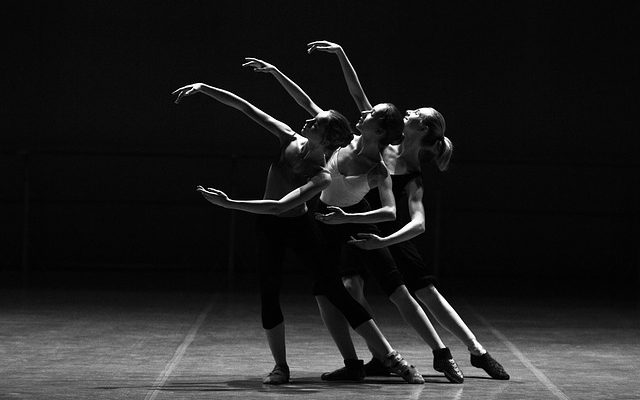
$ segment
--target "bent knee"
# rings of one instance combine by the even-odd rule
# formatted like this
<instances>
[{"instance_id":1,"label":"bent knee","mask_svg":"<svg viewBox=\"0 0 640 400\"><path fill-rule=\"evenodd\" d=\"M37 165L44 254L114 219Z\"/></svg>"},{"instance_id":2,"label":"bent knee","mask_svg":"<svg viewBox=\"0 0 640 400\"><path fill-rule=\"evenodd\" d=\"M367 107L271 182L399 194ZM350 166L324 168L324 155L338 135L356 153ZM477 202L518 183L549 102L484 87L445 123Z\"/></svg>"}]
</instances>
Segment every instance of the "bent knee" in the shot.
<instances>
[{"instance_id":1,"label":"bent knee","mask_svg":"<svg viewBox=\"0 0 640 400\"><path fill-rule=\"evenodd\" d=\"M405 303L409 301L412 301L412 297L405 285L400 285L393 291L389 297L390 301L391 301L395 304Z\"/></svg>"},{"instance_id":2,"label":"bent knee","mask_svg":"<svg viewBox=\"0 0 640 400\"><path fill-rule=\"evenodd\" d=\"M362 278L358 275L355 276L343 277L342 280L344 286L351 296L357 299L360 299L364 297L364 282Z\"/></svg>"}]
</instances>

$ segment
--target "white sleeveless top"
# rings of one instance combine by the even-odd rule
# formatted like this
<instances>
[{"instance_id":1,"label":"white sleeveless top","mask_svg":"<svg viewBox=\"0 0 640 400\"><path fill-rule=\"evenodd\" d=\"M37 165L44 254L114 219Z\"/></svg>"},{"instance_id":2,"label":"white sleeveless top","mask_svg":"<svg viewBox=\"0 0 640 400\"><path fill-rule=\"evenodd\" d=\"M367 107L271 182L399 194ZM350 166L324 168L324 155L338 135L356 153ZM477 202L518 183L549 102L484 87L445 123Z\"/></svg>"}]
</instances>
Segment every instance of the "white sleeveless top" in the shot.
<instances>
[{"instance_id":1,"label":"white sleeveless top","mask_svg":"<svg viewBox=\"0 0 640 400\"><path fill-rule=\"evenodd\" d=\"M345 207L356 204L361 201L364 197L371 189L369 185L368 176L371 170L364 174L359 175L347 176L341 174L338 168L338 158L339 148L333 153L326 166L330 173L332 180L330 185L321 192L320 199L323 203L334 206Z\"/></svg>"}]
</instances>

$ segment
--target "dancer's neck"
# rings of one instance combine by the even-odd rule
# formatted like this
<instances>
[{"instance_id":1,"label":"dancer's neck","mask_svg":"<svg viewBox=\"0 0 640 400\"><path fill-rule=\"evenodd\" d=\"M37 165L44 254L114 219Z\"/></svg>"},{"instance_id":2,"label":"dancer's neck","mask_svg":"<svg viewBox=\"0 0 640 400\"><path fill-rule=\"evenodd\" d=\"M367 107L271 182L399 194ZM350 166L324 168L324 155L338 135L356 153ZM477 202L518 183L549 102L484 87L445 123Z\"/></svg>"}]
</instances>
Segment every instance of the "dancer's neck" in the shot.
<instances>
[{"instance_id":1,"label":"dancer's neck","mask_svg":"<svg viewBox=\"0 0 640 400\"><path fill-rule=\"evenodd\" d=\"M397 146L397 158L401 160L406 166L406 170L411 171L420 170L420 159L421 141L421 137L411 136L406 136L401 144Z\"/></svg>"},{"instance_id":2,"label":"dancer's neck","mask_svg":"<svg viewBox=\"0 0 640 400\"><path fill-rule=\"evenodd\" d=\"M326 163L326 159L333 153L325 146L317 144L308 140L302 147L301 152L303 159L310 160L323 165Z\"/></svg>"},{"instance_id":3,"label":"dancer's neck","mask_svg":"<svg viewBox=\"0 0 640 400\"><path fill-rule=\"evenodd\" d=\"M357 142L355 145L355 151L356 155L373 159L378 158L381 151L378 141L370 139L366 139L363 134L357 138Z\"/></svg>"}]
</instances>

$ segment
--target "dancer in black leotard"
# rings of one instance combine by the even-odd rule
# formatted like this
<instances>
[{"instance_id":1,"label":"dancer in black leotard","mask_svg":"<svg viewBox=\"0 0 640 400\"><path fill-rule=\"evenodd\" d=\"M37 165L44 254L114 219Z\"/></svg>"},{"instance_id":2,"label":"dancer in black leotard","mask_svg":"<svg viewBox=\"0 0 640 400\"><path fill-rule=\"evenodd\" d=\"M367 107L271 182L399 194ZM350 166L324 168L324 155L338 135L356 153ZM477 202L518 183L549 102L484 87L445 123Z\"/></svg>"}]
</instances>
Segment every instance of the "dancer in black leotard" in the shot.
<instances>
[{"instance_id":1,"label":"dancer in black leotard","mask_svg":"<svg viewBox=\"0 0 640 400\"><path fill-rule=\"evenodd\" d=\"M356 228L361 230L366 224L370 224L395 218L395 205L391 191L389 174L381 161L380 150L390 143L402 140L402 116L393 105L384 103L363 112L357 126L362 135L356 138L348 145L335 152L328 166L332 179L331 183L322 193L320 198L325 214L319 213L316 217L327 225L322 225L329 246L328 255L335 256L334 262L346 267L346 262L362 257L367 258L373 270L377 272L381 283L403 316L435 351L435 355L448 363L447 376L458 377L459 371L449 352L439 340L425 313L411 296L404 285L387 249L379 249L379 257L374 257L376 252L366 252L345 244L349 238L344 232L357 232ZM321 376L326 380L358 380L364 377L363 363L357 357L344 316L330 303L320 300L319 304L322 317L344 359L345 367ZM299 99L298 86L283 78L280 73L273 73L300 105L312 114L316 111L315 104L310 108L309 98ZM362 201L363 196L373 187L380 187L384 207L370 211ZM422 383L423 379L413 366L409 366L399 355L396 360L408 367L399 373L409 383ZM251 59L251 66L262 72L273 72L275 68L259 60ZM356 207L346 212L336 205L348 206L352 204ZM341 251L347 256L341 257Z\"/></svg>"},{"instance_id":2,"label":"dancer in black leotard","mask_svg":"<svg viewBox=\"0 0 640 400\"><path fill-rule=\"evenodd\" d=\"M331 248L331 253L341 255L337 261L344 276L353 276L364 267L373 274L377 281L403 317L431 348L435 357L444 367L445 376L453 382L460 383L464 380L448 349L443 344L425 313L408 291L388 249L384 248L366 251L348 244L349 240L359 232L366 230L373 234L378 231L374 223L394 220L396 211L390 176L382 161L380 153L387 145L399 142L402 138L402 115L392 104L381 104L362 112L361 118L356 126L361 133L346 147L336 150L327 164L332 177L332 183L322 191L320 198L321 206L317 219L324 223L322 230ZM325 322L339 347L353 347L346 321L335 309L327 308ZM343 380L358 372L356 368L345 367L322 376L327 380ZM378 188L381 207L370 208L363 199L370 189ZM328 316L328 311L334 312Z\"/></svg>"},{"instance_id":3,"label":"dancer in black leotard","mask_svg":"<svg viewBox=\"0 0 640 400\"><path fill-rule=\"evenodd\" d=\"M411 240L425 231L425 214L422 202L423 188L421 173L421 160L430 159L442 172L448 168L453 148L451 141L444 135L446 127L444 117L433 108L426 107L407 111L404 118L404 141L398 145L388 145L383 152L383 159L392 176L394 197L400 207L405 208L406 212L398 212L405 217L391 222L379 223L382 234L361 233L351 243L363 249L375 249L388 246L402 274L407 286L414 296L427 308L440 324L462 341L469 348L472 366L484 369L494 379L510 379L503 367L485 350L465 323L437 289L437 281L423 260L414 243ZM370 107L369 102L361 86L356 73L340 45L325 41L309 43L309 51L317 50L337 54L345 79L353 98L361 110ZM347 287L356 298L366 302L363 295L363 281L358 275L346 278ZM369 375L388 374L375 357L365 366ZM377 201L375 195L367 198L375 205ZM434 359L434 369L439 370L443 369Z\"/></svg>"},{"instance_id":4,"label":"dancer in black leotard","mask_svg":"<svg viewBox=\"0 0 640 400\"><path fill-rule=\"evenodd\" d=\"M314 294L319 303L326 302L338 308L354 329L380 354L384 354L383 363L397 373L407 370L408 365L391 347L365 309L348 294L342 285L337 272L322 264L323 248L315 225L308 215L306 203L330 183L330 176L324 167L326 157L330 156L334 149L352 137L348 123L342 115L332 110L324 111L313 104L314 118L307 120L299 136L290 127L266 114L240 97L226 91L197 82L175 90L177 104L183 97L200 92L243 112L278 138L281 145L280 157L270 168L263 200L233 200L217 189L201 187L197 188L208 201L219 206L261 214L258 223L259 229L261 260L260 282L262 305L262 320L270 348L276 364L273 371L262 381L267 384L280 384L288 382L290 374L286 359L284 320L279 306L279 296L282 256L287 247L292 248L311 269L314 276ZM289 90L295 90L301 102L309 98L305 93L290 86L284 86ZM284 81L290 82L286 76L280 75Z\"/></svg>"}]
</instances>

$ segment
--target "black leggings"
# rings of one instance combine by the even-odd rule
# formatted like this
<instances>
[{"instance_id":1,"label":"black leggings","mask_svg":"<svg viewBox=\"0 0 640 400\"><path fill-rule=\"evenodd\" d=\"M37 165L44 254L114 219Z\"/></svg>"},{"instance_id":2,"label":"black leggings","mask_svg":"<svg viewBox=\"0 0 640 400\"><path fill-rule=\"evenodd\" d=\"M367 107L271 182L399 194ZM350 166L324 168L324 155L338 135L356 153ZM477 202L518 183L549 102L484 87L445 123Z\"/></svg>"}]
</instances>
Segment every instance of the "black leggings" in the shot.
<instances>
[{"instance_id":1,"label":"black leggings","mask_svg":"<svg viewBox=\"0 0 640 400\"><path fill-rule=\"evenodd\" d=\"M371 319L371 315L347 292L343 285L338 271L335 264L323 262L327 253L325 249L317 225L308 213L297 217L279 217L268 215L259 215L257 219L258 247L258 255L260 262L259 272L262 312L262 324L264 329L271 329L284 321L280 305L279 298L282 280L282 266L287 247L293 250L299 258L311 271L313 279L313 295L318 296L326 296L331 303L342 312L352 328L356 328L365 322Z\"/></svg>"},{"instance_id":2,"label":"black leggings","mask_svg":"<svg viewBox=\"0 0 640 400\"><path fill-rule=\"evenodd\" d=\"M436 277L431 269L427 268L426 264L413 241L409 240L388 247L402 275L408 289L412 293L420 289L425 288L431 285L437 286L438 282Z\"/></svg>"},{"instance_id":3,"label":"black leggings","mask_svg":"<svg viewBox=\"0 0 640 400\"><path fill-rule=\"evenodd\" d=\"M366 277L369 270L388 297L399 287L404 284L401 275L389 250L385 248L370 250L364 250L346 243L350 238L358 233L369 233L380 234L379 229L373 224L356 224L352 223L331 225L317 222L329 247L329 254L333 256L332 262L339 266L340 273L343 277L358 275ZM364 199L355 205L341 208L346 212L364 212L370 210L368 202ZM326 204L320 202L317 212L324 213L329 212Z\"/></svg>"}]
</instances>

